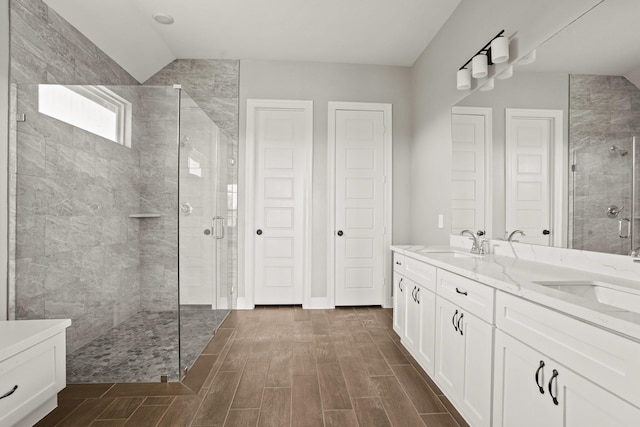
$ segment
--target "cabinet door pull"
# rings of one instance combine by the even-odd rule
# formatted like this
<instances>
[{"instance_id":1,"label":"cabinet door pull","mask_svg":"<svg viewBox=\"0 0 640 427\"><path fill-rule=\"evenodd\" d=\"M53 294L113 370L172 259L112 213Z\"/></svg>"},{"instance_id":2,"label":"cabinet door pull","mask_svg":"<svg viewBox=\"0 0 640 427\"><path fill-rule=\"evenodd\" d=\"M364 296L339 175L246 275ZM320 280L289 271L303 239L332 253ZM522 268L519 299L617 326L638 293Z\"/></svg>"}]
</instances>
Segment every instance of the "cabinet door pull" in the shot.
<instances>
[{"instance_id":1,"label":"cabinet door pull","mask_svg":"<svg viewBox=\"0 0 640 427\"><path fill-rule=\"evenodd\" d=\"M466 291L462 291L458 288L456 286L456 292L459 294L466 296L468 295L468 292Z\"/></svg>"},{"instance_id":2,"label":"cabinet door pull","mask_svg":"<svg viewBox=\"0 0 640 427\"><path fill-rule=\"evenodd\" d=\"M15 385L10 391L1 396L0 395L0 399L3 399L10 396L18 389L18 385Z\"/></svg>"},{"instance_id":3,"label":"cabinet door pull","mask_svg":"<svg viewBox=\"0 0 640 427\"><path fill-rule=\"evenodd\" d=\"M401 292L403 292L404 291L402 286L403 278L400 278L398 285Z\"/></svg>"},{"instance_id":4,"label":"cabinet door pull","mask_svg":"<svg viewBox=\"0 0 640 427\"><path fill-rule=\"evenodd\" d=\"M415 295L416 289L415 285L414 288L412 292L412 297L415 303L416 299Z\"/></svg>"},{"instance_id":5,"label":"cabinet door pull","mask_svg":"<svg viewBox=\"0 0 640 427\"><path fill-rule=\"evenodd\" d=\"M541 394L544 394L544 389L543 385L540 384L539 376L543 369L545 365L544 361L541 360L538 368L536 371L535 376L535 380ZM542 379L542 383L544 381L543 377Z\"/></svg>"},{"instance_id":6,"label":"cabinet door pull","mask_svg":"<svg viewBox=\"0 0 640 427\"><path fill-rule=\"evenodd\" d=\"M419 305L420 303L420 299L419 297L421 288L418 288L417 290L416 297L416 301Z\"/></svg>"},{"instance_id":7,"label":"cabinet door pull","mask_svg":"<svg viewBox=\"0 0 640 427\"><path fill-rule=\"evenodd\" d=\"M464 314L461 312L459 317L457 321L457 328L459 331L462 336L463 334L463 330L461 322L463 318Z\"/></svg>"},{"instance_id":8,"label":"cabinet door pull","mask_svg":"<svg viewBox=\"0 0 640 427\"><path fill-rule=\"evenodd\" d=\"M398 261L395 261L395 264L398 265L402 265L402 263Z\"/></svg>"},{"instance_id":9,"label":"cabinet door pull","mask_svg":"<svg viewBox=\"0 0 640 427\"><path fill-rule=\"evenodd\" d=\"M557 382L557 378L559 374L557 370L555 369L554 368L553 373L553 374L549 382L548 387L549 392L551 396L552 400L555 405L559 405L558 399L557 398L558 386ZM555 381L555 388L556 394L554 397L552 383L553 385L554 379Z\"/></svg>"},{"instance_id":10,"label":"cabinet door pull","mask_svg":"<svg viewBox=\"0 0 640 427\"><path fill-rule=\"evenodd\" d=\"M454 328L457 333L458 329L456 322L456 318L458 314L458 310L456 310L452 318L452 323Z\"/></svg>"}]
</instances>

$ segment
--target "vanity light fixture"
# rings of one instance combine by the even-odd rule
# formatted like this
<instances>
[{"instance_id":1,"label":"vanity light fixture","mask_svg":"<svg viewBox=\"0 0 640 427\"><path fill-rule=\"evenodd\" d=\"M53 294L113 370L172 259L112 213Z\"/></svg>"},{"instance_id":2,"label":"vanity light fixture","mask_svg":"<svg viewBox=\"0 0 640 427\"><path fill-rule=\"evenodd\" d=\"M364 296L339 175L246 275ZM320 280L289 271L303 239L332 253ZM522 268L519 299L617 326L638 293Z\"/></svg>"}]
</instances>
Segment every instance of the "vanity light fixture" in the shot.
<instances>
[{"instance_id":1,"label":"vanity light fixture","mask_svg":"<svg viewBox=\"0 0 640 427\"><path fill-rule=\"evenodd\" d=\"M468 68L464 68L457 71L457 89L460 90L465 90L470 89L471 85L471 72Z\"/></svg>"},{"instance_id":2,"label":"vanity light fixture","mask_svg":"<svg viewBox=\"0 0 640 427\"><path fill-rule=\"evenodd\" d=\"M485 92L490 91L494 89L494 79L492 78L488 80L479 88L480 91L484 91Z\"/></svg>"},{"instance_id":3,"label":"vanity light fixture","mask_svg":"<svg viewBox=\"0 0 640 427\"><path fill-rule=\"evenodd\" d=\"M470 77L476 78L485 78L488 74L488 67L496 63L500 63L508 61L509 57L509 40L504 35L505 30L502 30L494 37L481 49L460 67L457 74L457 89L462 90L470 89L471 86ZM471 70L468 69L469 64L471 64ZM471 76L468 76L470 70Z\"/></svg>"},{"instance_id":4,"label":"vanity light fixture","mask_svg":"<svg viewBox=\"0 0 640 427\"><path fill-rule=\"evenodd\" d=\"M471 65L472 65L472 77L477 79L486 77L488 74L488 55L484 54L479 54L473 57Z\"/></svg>"},{"instance_id":5,"label":"vanity light fixture","mask_svg":"<svg viewBox=\"0 0 640 427\"><path fill-rule=\"evenodd\" d=\"M496 76L497 79L501 80L505 80L511 78L513 75L513 66L511 65L506 68L506 69Z\"/></svg>"},{"instance_id":6,"label":"vanity light fixture","mask_svg":"<svg viewBox=\"0 0 640 427\"><path fill-rule=\"evenodd\" d=\"M174 23L174 18L170 15L162 13L156 13L152 15L153 19L157 22L164 25L170 25Z\"/></svg>"}]
</instances>

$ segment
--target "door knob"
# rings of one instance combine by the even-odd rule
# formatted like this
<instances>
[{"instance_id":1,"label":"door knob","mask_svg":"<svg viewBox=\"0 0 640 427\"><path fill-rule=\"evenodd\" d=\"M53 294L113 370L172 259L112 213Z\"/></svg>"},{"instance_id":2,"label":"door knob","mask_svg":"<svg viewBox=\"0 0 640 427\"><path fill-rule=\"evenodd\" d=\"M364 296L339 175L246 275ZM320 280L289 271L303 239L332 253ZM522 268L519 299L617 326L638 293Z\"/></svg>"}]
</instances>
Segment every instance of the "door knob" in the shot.
<instances>
[{"instance_id":1,"label":"door knob","mask_svg":"<svg viewBox=\"0 0 640 427\"><path fill-rule=\"evenodd\" d=\"M258 229L256 232L257 235L262 235L262 233L263 233L261 229Z\"/></svg>"},{"instance_id":2,"label":"door knob","mask_svg":"<svg viewBox=\"0 0 640 427\"><path fill-rule=\"evenodd\" d=\"M211 234L211 230L207 228L207 229L204 230L204 234L206 235L210 235Z\"/></svg>"},{"instance_id":3,"label":"door knob","mask_svg":"<svg viewBox=\"0 0 640 427\"><path fill-rule=\"evenodd\" d=\"M342 230L339 230L337 233L338 236L343 236L343 234L344 234Z\"/></svg>"},{"instance_id":4,"label":"door knob","mask_svg":"<svg viewBox=\"0 0 640 427\"><path fill-rule=\"evenodd\" d=\"M543 236L544 235L548 235L550 234L550 230L545 229L545 230L542 231Z\"/></svg>"}]
</instances>

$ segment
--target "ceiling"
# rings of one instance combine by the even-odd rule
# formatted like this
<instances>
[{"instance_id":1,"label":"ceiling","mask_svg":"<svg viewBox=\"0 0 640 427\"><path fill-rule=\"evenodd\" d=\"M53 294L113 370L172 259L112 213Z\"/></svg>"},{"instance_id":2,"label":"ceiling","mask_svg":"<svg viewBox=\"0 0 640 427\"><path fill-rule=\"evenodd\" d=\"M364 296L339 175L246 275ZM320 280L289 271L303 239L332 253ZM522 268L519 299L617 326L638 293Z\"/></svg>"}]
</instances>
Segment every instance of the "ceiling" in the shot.
<instances>
[{"instance_id":1,"label":"ceiling","mask_svg":"<svg viewBox=\"0 0 640 427\"><path fill-rule=\"evenodd\" d=\"M168 63L178 58L203 59L252 59L294 61L308 61L407 66L412 65L459 4L461 0L43 0L51 7L90 39L138 80L144 82ZM171 15L176 21L171 25L162 25L152 20L152 15L159 12Z\"/></svg>"}]
</instances>

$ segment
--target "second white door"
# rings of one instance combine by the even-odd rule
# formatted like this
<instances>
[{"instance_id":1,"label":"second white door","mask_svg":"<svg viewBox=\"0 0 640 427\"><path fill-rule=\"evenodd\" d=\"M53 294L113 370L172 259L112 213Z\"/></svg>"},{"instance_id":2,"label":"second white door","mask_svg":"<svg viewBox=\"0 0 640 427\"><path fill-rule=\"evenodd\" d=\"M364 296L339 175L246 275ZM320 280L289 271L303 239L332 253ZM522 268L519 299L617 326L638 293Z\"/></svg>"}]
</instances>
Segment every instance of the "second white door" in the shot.
<instances>
[{"instance_id":1,"label":"second white door","mask_svg":"<svg viewBox=\"0 0 640 427\"><path fill-rule=\"evenodd\" d=\"M330 105L330 138L335 144L335 169L334 228L333 232L334 256L335 305L383 305L385 301L385 244L386 240L385 215L386 180L385 175L385 146L390 143L390 135L385 135L385 129L390 130L390 105L382 106L370 106L366 109L342 104L342 108Z\"/></svg>"}]
</instances>

